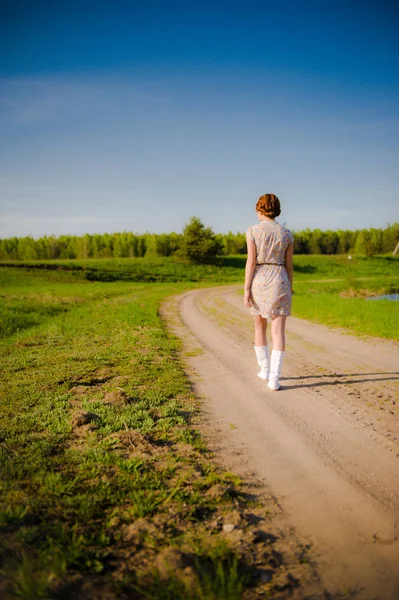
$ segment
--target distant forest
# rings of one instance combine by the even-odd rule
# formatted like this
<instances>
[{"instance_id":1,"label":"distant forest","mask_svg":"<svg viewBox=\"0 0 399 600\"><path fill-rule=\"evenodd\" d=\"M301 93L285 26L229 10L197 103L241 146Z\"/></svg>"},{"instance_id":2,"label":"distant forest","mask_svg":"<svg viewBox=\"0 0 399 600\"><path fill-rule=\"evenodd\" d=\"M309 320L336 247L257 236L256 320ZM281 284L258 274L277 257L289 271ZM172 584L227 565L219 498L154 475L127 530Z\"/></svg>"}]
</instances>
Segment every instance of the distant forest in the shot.
<instances>
[{"instance_id":1,"label":"distant forest","mask_svg":"<svg viewBox=\"0 0 399 600\"><path fill-rule=\"evenodd\" d=\"M45 236L38 239L27 237L0 239L0 260L36 260L59 259L78 259L110 257L120 258L127 257L159 257L172 256L179 250L184 234L171 233L167 234L155 234L147 233L138 235L130 232L110 234L86 234L82 236L66 235L58 236ZM315 229L294 232L294 251L298 254L350 254L366 256L392 253L399 239L399 224L395 223L383 229L341 230L336 231ZM246 254L246 244L245 233L229 233L227 234L216 234L216 239L220 242L223 255Z\"/></svg>"}]
</instances>

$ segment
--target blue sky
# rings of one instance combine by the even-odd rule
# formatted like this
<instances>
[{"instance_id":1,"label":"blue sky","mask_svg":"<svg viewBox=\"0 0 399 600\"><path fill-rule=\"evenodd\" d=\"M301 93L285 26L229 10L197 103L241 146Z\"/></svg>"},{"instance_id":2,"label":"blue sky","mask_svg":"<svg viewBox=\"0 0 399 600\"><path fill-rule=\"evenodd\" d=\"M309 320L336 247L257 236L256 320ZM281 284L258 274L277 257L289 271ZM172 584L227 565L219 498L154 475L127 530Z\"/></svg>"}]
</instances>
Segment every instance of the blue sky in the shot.
<instances>
[{"instance_id":1,"label":"blue sky","mask_svg":"<svg viewBox=\"0 0 399 600\"><path fill-rule=\"evenodd\" d=\"M399 10L396 2L348 0L330 3L318 1L176 2L55 2L0 2L0 236L124 231L179 232L191 215L197 215L217 232L243 231L256 220L253 208L259 195L271 191L280 197L284 211L279 219L292 229L381 227L398 219L399 158Z\"/></svg>"}]
</instances>

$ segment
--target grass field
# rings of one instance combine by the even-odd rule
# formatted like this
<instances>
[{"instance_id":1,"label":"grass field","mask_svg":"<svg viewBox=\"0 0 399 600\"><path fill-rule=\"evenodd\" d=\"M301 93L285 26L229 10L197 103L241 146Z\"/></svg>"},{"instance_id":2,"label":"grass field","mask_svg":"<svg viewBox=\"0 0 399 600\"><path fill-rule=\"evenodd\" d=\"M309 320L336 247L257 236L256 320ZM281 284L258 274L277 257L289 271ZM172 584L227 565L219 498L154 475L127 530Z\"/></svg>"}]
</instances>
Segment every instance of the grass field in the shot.
<instances>
[{"instance_id":1,"label":"grass field","mask_svg":"<svg viewBox=\"0 0 399 600\"><path fill-rule=\"evenodd\" d=\"M244 257L228 257L218 266L189 267L169 260L146 261L140 260L35 263L27 268L0 268L0 352L2 365L0 399L0 458L1 596L7 598L94 598L99 590L109 598L147 598L200 600L249 598L256 597L260 579L257 564L269 565L274 577L262 587L268 595L290 583L284 563L270 542L253 544L250 532L236 544L227 543L221 526L255 510L236 476L217 469L195 426L199 404L191 390L179 358L180 342L167 332L158 312L163 298L193 287L243 281ZM357 332L398 339L397 302L368 302L363 295L397 290L398 261L385 257L348 262L347 257L296 257L294 311L296 315L333 325L346 326Z\"/></svg>"},{"instance_id":2,"label":"grass field","mask_svg":"<svg viewBox=\"0 0 399 600\"><path fill-rule=\"evenodd\" d=\"M91 281L98 281L109 282L116 281L147 282L153 283L158 282L199 282L206 281L211 283L234 282L240 280L245 259L239 255L238 257L225 257L220 259L218 265L192 265L169 258L132 258L110 259L66 260L15 262L2 262L0 265L7 265L24 268L52 271L63 270L70 272L72 276Z\"/></svg>"},{"instance_id":3,"label":"grass field","mask_svg":"<svg viewBox=\"0 0 399 600\"><path fill-rule=\"evenodd\" d=\"M387 300L369 301L368 297L399 292L399 259L391 257L357 258L349 259L345 256L330 257L322 256L296 256L295 261L295 272L293 310L293 315L330 326L343 328L360 335L376 336L399 341L399 302Z\"/></svg>"},{"instance_id":4,"label":"grass field","mask_svg":"<svg viewBox=\"0 0 399 600\"><path fill-rule=\"evenodd\" d=\"M399 288L399 257L386 256L367 258L340 256L309 256L301 255L294 258L295 294L293 304L293 315L329 325L346 328L356 333L399 340L399 303L390 301L369 302L366 296L398 292ZM7 277L18 278L18 287L26 285L29 279L78 282L149 282L212 285L243 281L246 256L221 257L219 265L208 265L192 266L169 258L147 259L100 259L72 261L31 261L27 263L12 263L19 269L0 268L0 279L7 285ZM32 297L21 299L17 296L8 301L4 297L0 310L0 335L11 333L17 322L19 327L30 326L40 311L48 312L65 310L65 306L52 306L50 301L45 305L41 302L36 307Z\"/></svg>"}]
</instances>

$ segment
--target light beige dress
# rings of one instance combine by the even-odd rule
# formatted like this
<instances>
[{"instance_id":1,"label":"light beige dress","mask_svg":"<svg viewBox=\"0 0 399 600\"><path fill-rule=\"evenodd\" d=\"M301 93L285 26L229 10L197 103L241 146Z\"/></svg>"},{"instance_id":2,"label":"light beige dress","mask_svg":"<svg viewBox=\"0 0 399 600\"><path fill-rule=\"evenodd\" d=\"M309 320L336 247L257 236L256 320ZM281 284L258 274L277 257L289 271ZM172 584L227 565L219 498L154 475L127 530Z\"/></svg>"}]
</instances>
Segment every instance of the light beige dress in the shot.
<instances>
[{"instance_id":1,"label":"light beige dress","mask_svg":"<svg viewBox=\"0 0 399 600\"><path fill-rule=\"evenodd\" d=\"M293 243L293 233L273 220L265 220L247 229L247 236L254 241L256 248L256 264L251 285L251 297L252 305L249 310L252 315L260 315L266 318L272 318L279 315L289 316L291 312L291 304L292 300L291 287L285 265L285 254L289 245Z\"/></svg>"}]
</instances>

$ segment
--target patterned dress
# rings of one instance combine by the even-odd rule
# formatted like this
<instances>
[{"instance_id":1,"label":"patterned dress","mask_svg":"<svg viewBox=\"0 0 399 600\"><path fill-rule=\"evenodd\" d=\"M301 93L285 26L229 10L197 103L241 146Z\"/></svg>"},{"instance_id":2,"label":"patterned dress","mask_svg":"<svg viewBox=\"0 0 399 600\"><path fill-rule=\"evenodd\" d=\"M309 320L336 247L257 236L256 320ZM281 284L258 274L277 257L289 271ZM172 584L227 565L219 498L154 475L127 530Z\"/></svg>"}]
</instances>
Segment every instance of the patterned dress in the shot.
<instances>
[{"instance_id":1,"label":"patterned dress","mask_svg":"<svg viewBox=\"0 0 399 600\"><path fill-rule=\"evenodd\" d=\"M289 316L291 312L291 302L292 298L290 284L285 265L285 254L288 246L293 243L293 233L273 220L265 220L247 229L247 237L255 242L256 250L256 264L251 285L251 304L250 311L251 315L260 315L267 318L280 315Z\"/></svg>"}]
</instances>

